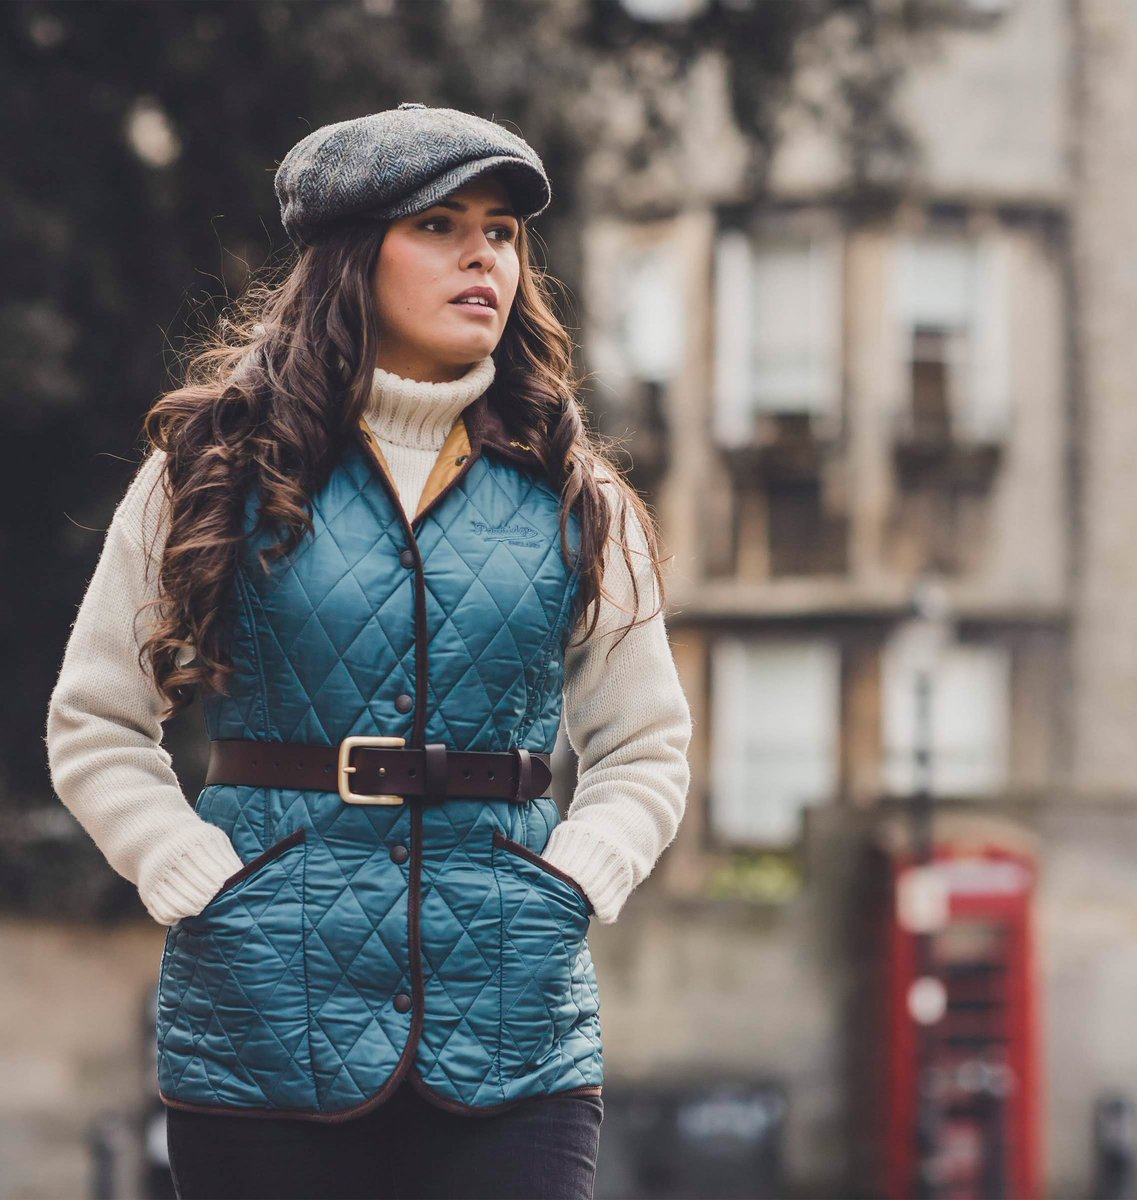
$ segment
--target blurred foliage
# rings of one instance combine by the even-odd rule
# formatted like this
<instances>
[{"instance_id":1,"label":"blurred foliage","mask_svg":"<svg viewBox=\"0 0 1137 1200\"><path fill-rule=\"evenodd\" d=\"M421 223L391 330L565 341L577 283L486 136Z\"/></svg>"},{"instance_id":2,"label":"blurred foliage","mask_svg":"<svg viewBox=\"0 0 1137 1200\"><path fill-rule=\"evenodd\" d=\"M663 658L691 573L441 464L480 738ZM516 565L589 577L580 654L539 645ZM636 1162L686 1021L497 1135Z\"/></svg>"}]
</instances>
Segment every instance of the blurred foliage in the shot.
<instances>
[{"instance_id":1,"label":"blurred foliage","mask_svg":"<svg viewBox=\"0 0 1137 1200\"><path fill-rule=\"evenodd\" d=\"M801 864L793 852L753 852L739 851L734 853L710 875L703 893L710 900L740 900L761 905L783 905L796 898L802 890L804 883L804 872Z\"/></svg>"},{"instance_id":2,"label":"blurred foliage","mask_svg":"<svg viewBox=\"0 0 1137 1200\"><path fill-rule=\"evenodd\" d=\"M0 233L5 274L0 311L0 408L9 445L0 544L7 566L0 604L0 636L10 701L0 773L0 841L47 848L52 839L10 837L17 815L52 807L43 736L47 704L70 626L113 510L140 457L142 416L160 392L176 384L186 342L247 284L250 272L288 252L271 183L276 166L291 144L319 125L414 100L476 111L518 129L539 149L554 184L555 203L536 226L552 271L565 285L563 320L576 329L571 297L579 290L578 168L603 134L604 107L583 102L598 64L623 68L629 90L638 86L633 48L654 45L672 54L677 78L700 50L717 47L730 58L739 127L759 142L769 142L773 107L789 76L795 39L834 11L847 13L867 46L876 37L873 0L797 0L793 3L711 0L691 22L636 20L615 0L242 0L76 2L13 0L0 7L0 101L5 113ZM33 891L37 872L5 870L21 886L0 901L49 908L56 890ZM632 155L651 155L670 135L661 111L652 110ZM187 717L171 725L170 741L180 768L179 742L200 741L200 724ZM853 64L865 95L875 74ZM184 777L188 796L196 792L196 768Z\"/></svg>"}]
</instances>

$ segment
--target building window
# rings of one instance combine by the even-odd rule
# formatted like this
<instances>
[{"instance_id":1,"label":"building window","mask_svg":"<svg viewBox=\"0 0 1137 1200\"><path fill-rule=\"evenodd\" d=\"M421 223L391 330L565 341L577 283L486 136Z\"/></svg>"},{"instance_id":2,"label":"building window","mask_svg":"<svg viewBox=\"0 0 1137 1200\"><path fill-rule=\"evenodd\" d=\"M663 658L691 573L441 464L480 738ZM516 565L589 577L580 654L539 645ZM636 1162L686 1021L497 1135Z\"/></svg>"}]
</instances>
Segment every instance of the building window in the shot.
<instances>
[{"instance_id":1,"label":"building window","mask_svg":"<svg viewBox=\"0 0 1137 1200\"><path fill-rule=\"evenodd\" d=\"M654 22L663 22L688 20L702 13L707 5L707 0L619 0L623 8L635 19Z\"/></svg>"},{"instance_id":2,"label":"building window","mask_svg":"<svg viewBox=\"0 0 1137 1200\"><path fill-rule=\"evenodd\" d=\"M898 427L904 435L920 441L973 440L1003 440L1010 417L1006 331L1007 319L1005 247L995 235L978 238L943 234L902 238L898 244L895 290L903 377Z\"/></svg>"},{"instance_id":3,"label":"building window","mask_svg":"<svg viewBox=\"0 0 1137 1200\"><path fill-rule=\"evenodd\" d=\"M1006 16L1012 10L1013 0L957 0L958 10L963 17L977 19L984 21L993 21Z\"/></svg>"},{"instance_id":4,"label":"building window","mask_svg":"<svg viewBox=\"0 0 1137 1200\"><path fill-rule=\"evenodd\" d=\"M932 793L942 795L980 795L994 793L1006 786L1008 774L1010 714L1010 652L1002 646L954 642L942 652L931 672L930 736ZM895 795L910 795L917 784L915 757L917 746L917 667L912 646L903 627L890 638L882 657L882 689L883 783L885 791Z\"/></svg>"},{"instance_id":5,"label":"building window","mask_svg":"<svg viewBox=\"0 0 1137 1200\"><path fill-rule=\"evenodd\" d=\"M756 239L746 231L731 230L720 233L716 248L716 348L715 423L718 439L726 443L745 442L751 437L755 418L763 414L832 414L838 411L841 374L841 243L837 236L804 233L796 237Z\"/></svg>"},{"instance_id":6,"label":"building window","mask_svg":"<svg viewBox=\"0 0 1137 1200\"><path fill-rule=\"evenodd\" d=\"M587 231L586 246L589 303L587 337L590 361L614 396L625 398L639 386L664 387L681 369L686 347L689 303L683 275L684 266L679 239L672 221L646 225L602 220Z\"/></svg>"},{"instance_id":7,"label":"building window","mask_svg":"<svg viewBox=\"0 0 1137 1200\"><path fill-rule=\"evenodd\" d=\"M823 639L789 639L765 640L725 637L716 640L712 653L712 763L710 821L713 838L724 844L782 848L791 846L800 838L802 810L809 805L830 802L838 785L840 714L840 659L838 647Z\"/></svg>"},{"instance_id":8,"label":"building window","mask_svg":"<svg viewBox=\"0 0 1137 1200\"><path fill-rule=\"evenodd\" d=\"M680 367L685 341L687 303L681 278L679 257L674 243L664 242L626 247L620 263L619 278L621 297L619 323L621 340L631 374L639 381L663 384L672 379Z\"/></svg>"}]
</instances>

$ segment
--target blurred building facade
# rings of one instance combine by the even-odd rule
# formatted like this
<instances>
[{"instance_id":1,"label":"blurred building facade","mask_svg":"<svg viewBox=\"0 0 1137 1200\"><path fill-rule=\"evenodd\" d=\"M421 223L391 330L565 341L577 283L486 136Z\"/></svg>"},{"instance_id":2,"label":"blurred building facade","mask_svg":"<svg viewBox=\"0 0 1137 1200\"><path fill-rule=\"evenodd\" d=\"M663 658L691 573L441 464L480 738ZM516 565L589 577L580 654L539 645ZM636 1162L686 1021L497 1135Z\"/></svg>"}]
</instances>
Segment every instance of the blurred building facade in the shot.
<instances>
[{"instance_id":1,"label":"blurred building facade","mask_svg":"<svg viewBox=\"0 0 1137 1200\"><path fill-rule=\"evenodd\" d=\"M658 513L669 563L668 626L695 720L689 810L680 836L618 925L595 934L612 1078L748 1074L785 1081L790 1095L786 1173L800 1194L855 1195L874 1171L860 1100L873 1065L857 1015L882 986L854 933L862 848L901 826L917 779L916 677L921 661L912 603L921 577L935 577L947 602L948 640L931 669L931 785L940 829L1014 846L1035 861L1033 996L1039 1019L1037 1120L1041 1169L1049 1194L1089 1195L1092 1103L1108 1087L1137 1098L1137 1049L1129 1018L1137 983L1137 621L1137 411L1131 402L1137 296L1131 253L1137 162L1131 139L1137 12L1117 0L961 0L935 36L886 38L879 52L901 72L892 107L912 136L913 154L850 159L858 112L835 88L834 64L858 55L853 23L838 16L802 43L776 149L764 160L734 125L723 68L713 55L697 62L671 107L676 132L669 152L635 165L621 151L621 134L644 118L643 101L614 80L591 100L610 110L612 136L589 163L584 349L598 423L627 444L634 478Z\"/></svg>"}]
</instances>

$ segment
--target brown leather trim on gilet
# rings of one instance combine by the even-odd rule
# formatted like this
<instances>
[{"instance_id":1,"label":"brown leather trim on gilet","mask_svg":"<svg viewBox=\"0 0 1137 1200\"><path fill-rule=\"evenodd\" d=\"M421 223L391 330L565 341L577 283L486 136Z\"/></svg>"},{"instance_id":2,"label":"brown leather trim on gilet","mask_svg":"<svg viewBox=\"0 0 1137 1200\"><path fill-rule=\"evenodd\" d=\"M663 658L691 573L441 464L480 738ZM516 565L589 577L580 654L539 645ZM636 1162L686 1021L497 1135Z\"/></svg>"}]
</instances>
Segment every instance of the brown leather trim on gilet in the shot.
<instances>
[{"instance_id":1,"label":"brown leather trim on gilet","mask_svg":"<svg viewBox=\"0 0 1137 1200\"><path fill-rule=\"evenodd\" d=\"M472 450L465 422L460 413L439 451L438 456L425 483L415 514L415 518L444 490L459 472L463 463ZM392 491L399 494L393 475L378 440L365 417L360 417L360 425L381 467L391 483Z\"/></svg>"}]
</instances>

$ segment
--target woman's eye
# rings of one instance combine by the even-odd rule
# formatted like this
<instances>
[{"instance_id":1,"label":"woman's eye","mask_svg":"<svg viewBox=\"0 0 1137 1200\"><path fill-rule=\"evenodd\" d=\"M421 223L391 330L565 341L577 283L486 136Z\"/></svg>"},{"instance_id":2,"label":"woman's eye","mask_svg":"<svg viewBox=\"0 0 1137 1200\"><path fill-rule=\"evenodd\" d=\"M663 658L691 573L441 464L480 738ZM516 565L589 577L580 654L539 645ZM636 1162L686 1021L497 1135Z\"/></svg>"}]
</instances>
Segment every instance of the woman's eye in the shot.
<instances>
[{"instance_id":1,"label":"woman's eye","mask_svg":"<svg viewBox=\"0 0 1137 1200\"><path fill-rule=\"evenodd\" d=\"M504 233L506 237L498 239L504 241L512 241L514 238L514 232L512 228L508 226L498 226L489 232L495 232ZM439 225L450 226L450 221L446 218L434 218L421 223L421 227L427 229L435 225Z\"/></svg>"}]
</instances>

